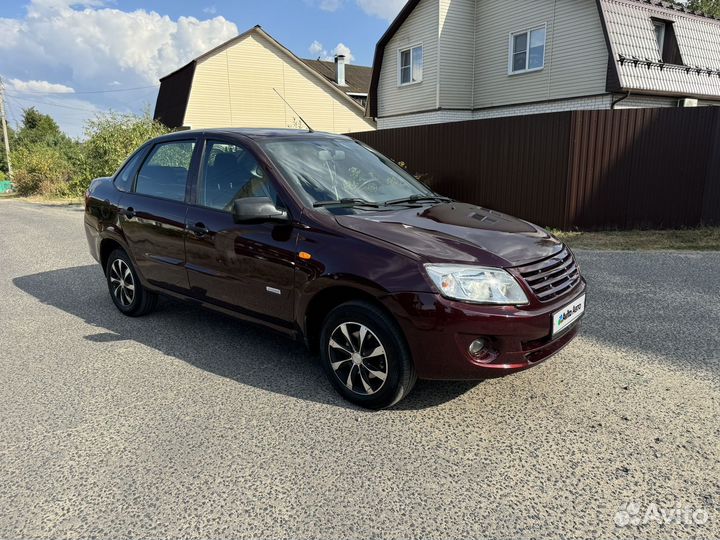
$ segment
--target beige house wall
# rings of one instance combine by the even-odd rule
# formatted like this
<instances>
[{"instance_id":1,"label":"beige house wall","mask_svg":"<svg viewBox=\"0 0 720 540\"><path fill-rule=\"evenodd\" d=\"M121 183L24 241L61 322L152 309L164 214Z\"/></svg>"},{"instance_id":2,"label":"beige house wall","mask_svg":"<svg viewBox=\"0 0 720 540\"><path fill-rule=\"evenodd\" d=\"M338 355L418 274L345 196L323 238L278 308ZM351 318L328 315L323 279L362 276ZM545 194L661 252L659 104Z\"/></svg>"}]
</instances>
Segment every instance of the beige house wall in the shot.
<instances>
[{"instance_id":1,"label":"beige house wall","mask_svg":"<svg viewBox=\"0 0 720 540\"><path fill-rule=\"evenodd\" d=\"M343 133L374 130L375 126L371 120L364 118L364 111L348 97L328 86L325 81L286 52L258 34L251 34L204 59L198 60L183 125L196 129L229 127L286 128L306 128L297 115L301 116L317 131ZM276 93L274 89L284 96L298 114L292 111Z\"/></svg>"}]
</instances>

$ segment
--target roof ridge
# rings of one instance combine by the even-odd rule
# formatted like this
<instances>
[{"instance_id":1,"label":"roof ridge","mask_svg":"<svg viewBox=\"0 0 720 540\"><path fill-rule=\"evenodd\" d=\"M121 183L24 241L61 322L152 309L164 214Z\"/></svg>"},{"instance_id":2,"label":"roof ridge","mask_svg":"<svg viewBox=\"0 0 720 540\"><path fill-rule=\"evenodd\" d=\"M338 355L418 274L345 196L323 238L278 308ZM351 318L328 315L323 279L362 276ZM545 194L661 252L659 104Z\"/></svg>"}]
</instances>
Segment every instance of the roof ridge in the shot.
<instances>
[{"instance_id":1,"label":"roof ridge","mask_svg":"<svg viewBox=\"0 0 720 540\"><path fill-rule=\"evenodd\" d=\"M701 11L690 10L682 4L680 4L663 0L625 0L625 1L638 4L643 4L688 14L715 21L720 21L720 18Z\"/></svg>"}]
</instances>

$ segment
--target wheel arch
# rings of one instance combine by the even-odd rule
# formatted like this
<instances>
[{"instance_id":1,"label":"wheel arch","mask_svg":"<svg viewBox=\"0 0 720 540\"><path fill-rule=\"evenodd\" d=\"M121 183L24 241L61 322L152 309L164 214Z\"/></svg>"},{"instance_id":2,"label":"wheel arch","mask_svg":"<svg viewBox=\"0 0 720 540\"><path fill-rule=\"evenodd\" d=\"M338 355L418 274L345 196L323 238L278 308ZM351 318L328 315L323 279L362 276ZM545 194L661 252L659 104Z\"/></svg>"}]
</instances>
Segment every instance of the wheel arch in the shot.
<instances>
[{"instance_id":1,"label":"wheel arch","mask_svg":"<svg viewBox=\"0 0 720 540\"><path fill-rule=\"evenodd\" d=\"M121 249L124 251L126 251L124 247L120 243L113 239L109 238L106 238L101 241L99 251L100 263L104 271L106 270L109 257L111 253L117 249Z\"/></svg>"},{"instance_id":2,"label":"wheel arch","mask_svg":"<svg viewBox=\"0 0 720 540\"><path fill-rule=\"evenodd\" d=\"M370 304L384 312L396 325L403 340L407 341L400 325L393 314L377 297L365 289L346 284L328 287L318 292L310 299L305 310L303 321L303 332L307 346L313 353L318 351L323 322L328 313L338 306L353 301L361 301Z\"/></svg>"}]
</instances>

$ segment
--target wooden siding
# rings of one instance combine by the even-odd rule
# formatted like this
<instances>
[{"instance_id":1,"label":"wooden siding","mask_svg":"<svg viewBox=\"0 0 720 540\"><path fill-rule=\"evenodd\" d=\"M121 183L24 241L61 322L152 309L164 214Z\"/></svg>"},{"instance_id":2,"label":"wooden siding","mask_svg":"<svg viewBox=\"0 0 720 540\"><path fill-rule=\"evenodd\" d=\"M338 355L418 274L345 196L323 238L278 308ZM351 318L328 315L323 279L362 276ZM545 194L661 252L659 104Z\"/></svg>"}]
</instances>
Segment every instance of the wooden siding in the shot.
<instances>
[{"instance_id":1,"label":"wooden siding","mask_svg":"<svg viewBox=\"0 0 720 540\"><path fill-rule=\"evenodd\" d=\"M266 127L281 128L304 127L296 115L278 96L273 89L277 89L308 123L316 130L337 133L375 129L373 123L363 117L363 111L326 87L324 83L310 71L292 61L289 56L268 40L256 34L249 34L245 38L206 58L198 61L184 123L195 128L240 127Z\"/></svg>"},{"instance_id":2,"label":"wooden siding","mask_svg":"<svg viewBox=\"0 0 720 540\"><path fill-rule=\"evenodd\" d=\"M385 47L378 87L378 117L434 109L437 105L439 8L438 0L422 0ZM416 45L422 43L424 56L423 79L421 83L399 87L399 55L398 51L402 48Z\"/></svg>"},{"instance_id":3,"label":"wooden siding","mask_svg":"<svg viewBox=\"0 0 720 540\"><path fill-rule=\"evenodd\" d=\"M459 109L470 109L473 105L473 88L475 28L474 22L475 12L475 0L440 0L440 13L439 17L440 61L439 67L440 77L440 106L444 108Z\"/></svg>"},{"instance_id":4,"label":"wooden siding","mask_svg":"<svg viewBox=\"0 0 720 540\"><path fill-rule=\"evenodd\" d=\"M608 52L595 0L534 0L532 9L528 9L526 0L478 0L476 16L475 85L474 108L514 104L530 101L557 99L599 94L605 92L608 60ZM512 33L539 27L547 25L545 59L545 66L542 71L508 75L509 39Z\"/></svg>"},{"instance_id":5,"label":"wooden siding","mask_svg":"<svg viewBox=\"0 0 720 540\"><path fill-rule=\"evenodd\" d=\"M677 109L641 109L569 112L432 125L352 134L396 161L402 161L434 190L454 198L512 214L543 226L588 229L646 227L671 228L720 223L720 108Z\"/></svg>"}]
</instances>

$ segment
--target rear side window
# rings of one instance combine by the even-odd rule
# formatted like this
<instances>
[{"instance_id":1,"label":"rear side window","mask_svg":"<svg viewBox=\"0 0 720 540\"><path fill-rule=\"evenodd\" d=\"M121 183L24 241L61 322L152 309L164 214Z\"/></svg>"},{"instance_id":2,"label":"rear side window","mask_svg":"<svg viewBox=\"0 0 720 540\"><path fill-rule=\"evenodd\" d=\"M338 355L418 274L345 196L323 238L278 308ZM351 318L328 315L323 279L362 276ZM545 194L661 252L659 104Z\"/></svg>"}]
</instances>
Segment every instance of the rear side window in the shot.
<instances>
[{"instance_id":1,"label":"rear side window","mask_svg":"<svg viewBox=\"0 0 720 540\"><path fill-rule=\"evenodd\" d=\"M125 165L115 178L115 184L118 190L125 192L131 191L134 178L142 158L145 154L145 150L141 150L134 155Z\"/></svg>"},{"instance_id":2,"label":"rear side window","mask_svg":"<svg viewBox=\"0 0 720 540\"><path fill-rule=\"evenodd\" d=\"M157 144L153 149L139 172L135 189L135 193L176 201L184 201L188 175L195 146L195 141L180 141Z\"/></svg>"}]
</instances>

